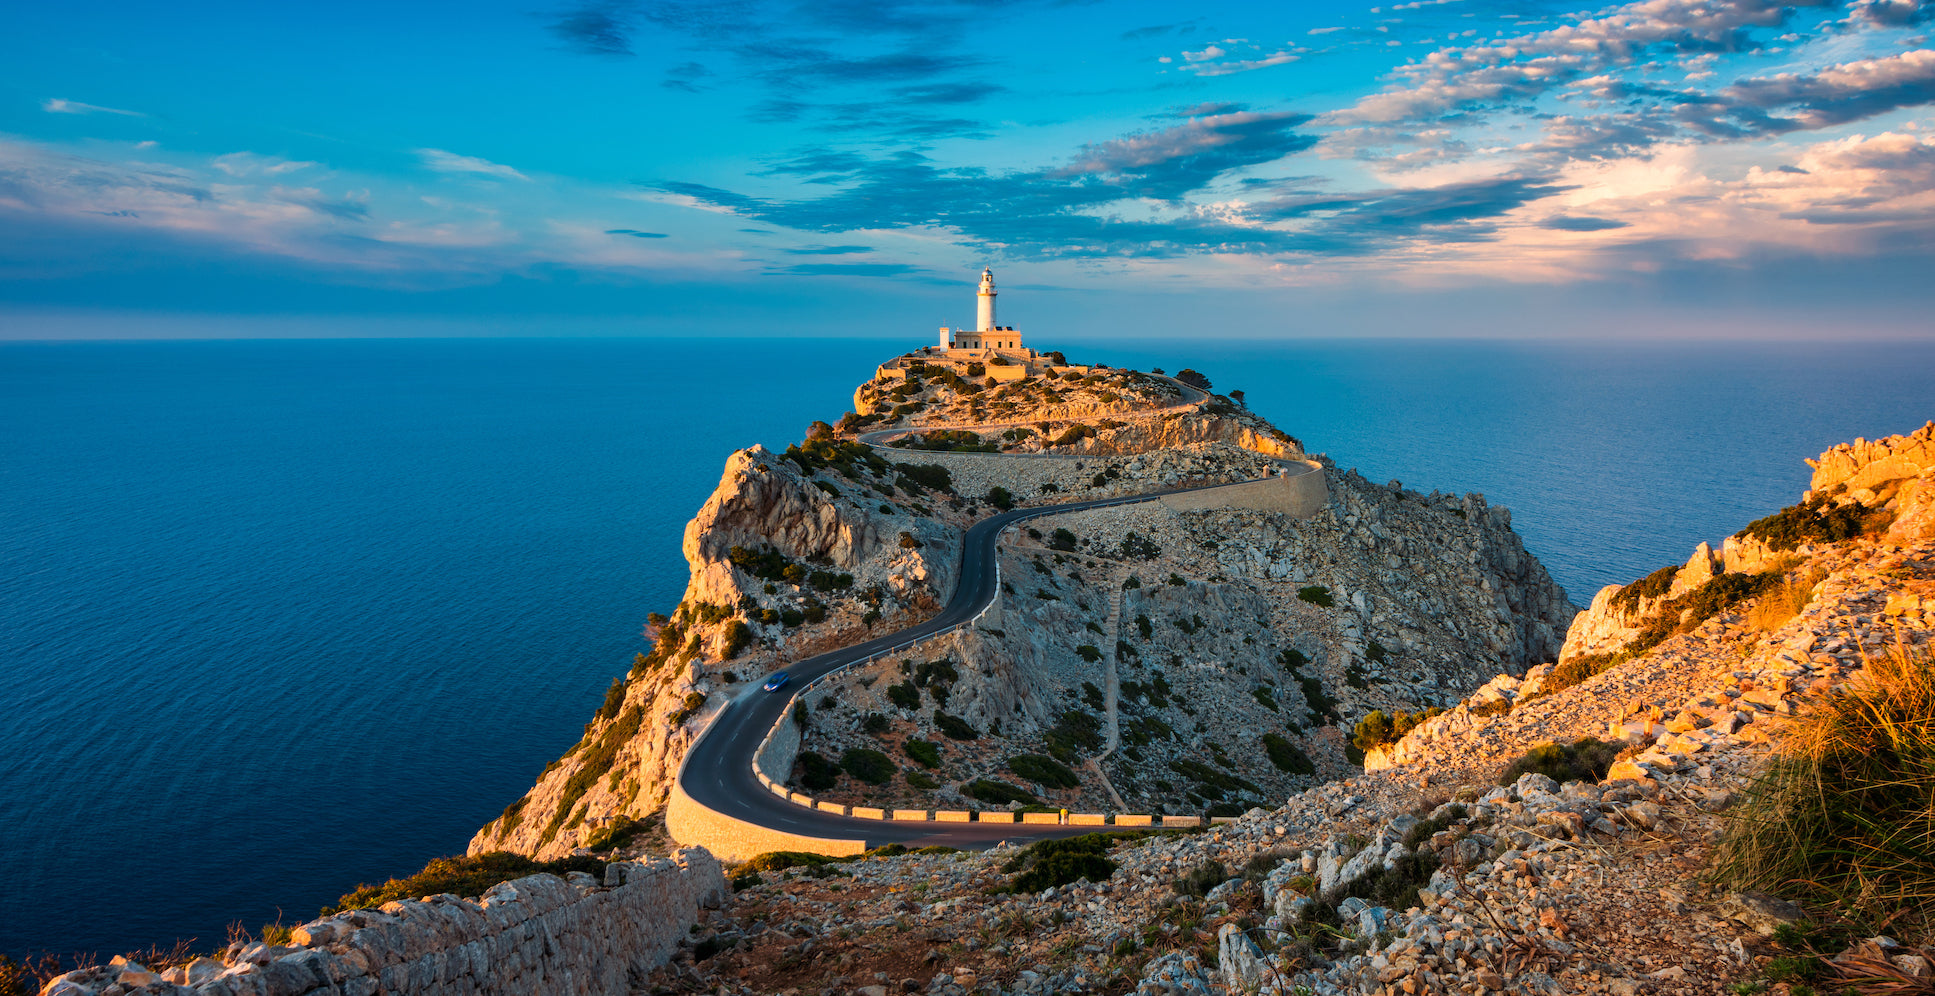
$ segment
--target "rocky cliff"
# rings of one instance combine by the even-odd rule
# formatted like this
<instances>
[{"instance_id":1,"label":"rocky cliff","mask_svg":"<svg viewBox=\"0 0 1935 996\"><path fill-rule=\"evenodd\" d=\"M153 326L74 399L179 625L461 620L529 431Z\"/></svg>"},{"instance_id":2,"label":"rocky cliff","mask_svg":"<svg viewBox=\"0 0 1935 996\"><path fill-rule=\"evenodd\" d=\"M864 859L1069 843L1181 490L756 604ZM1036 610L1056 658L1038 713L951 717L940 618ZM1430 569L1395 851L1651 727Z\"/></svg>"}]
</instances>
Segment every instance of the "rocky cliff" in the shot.
<instances>
[{"instance_id":1,"label":"rocky cliff","mask_svg":"<svg viewBox=\"0 0 1935 996\"><path fill-rule=\"evenodd\" d=\"M1935 524L1935 421L1910 434L1840 444L1806 463L1815 470L1810 487L1798 504L1754 523L1725 539L1719 552L1702 542L1684 565L1670 565L1627 585L1609 585L1596 593L1588 609L1573 623L1561 655L1565 658L1615 654L1659 631L1662 612L1672 613L1676 624L1692 607L1687 602L1719 577L1746 578L1787 567L1838 541L1867 532L1907 543L1927 537Z\"/></svg>"},{"instance_id":2,"label":"rocky cliff","mask_svg":"<svg viewBox=\"0 0 1935 996\"><path fill-rule=\"evenodd\" d=\"M1178 812L1230 812L1349 770L1342 730L1369 711L1450 705L1490 676L1555 659L1574 608L1512 532L1509 513L1475 496L1426 495L1323 466L1329 498L1311 515L1244 507L1184 509L1149 503L1037 519L1001 547L1004 595L988 622L815 691L796 779L822 799L872 805L1140 807ZM1185 483L1260 480L1305 467L1297 440L1229 399L1141 372L1088 368L986 388L923 366L858 389L855 412L780 455L758 447L731 454L718 487L687 527L683 548L692 576L680 606L648 624L654 646L612 690L579 743L470 843L472 853L506 849L547 858L649 832L677 767L711 708L788 662L908 625L936 611L953 594L965 528L1003 506L1139 493Z\"/></svg>"}]
</instances>

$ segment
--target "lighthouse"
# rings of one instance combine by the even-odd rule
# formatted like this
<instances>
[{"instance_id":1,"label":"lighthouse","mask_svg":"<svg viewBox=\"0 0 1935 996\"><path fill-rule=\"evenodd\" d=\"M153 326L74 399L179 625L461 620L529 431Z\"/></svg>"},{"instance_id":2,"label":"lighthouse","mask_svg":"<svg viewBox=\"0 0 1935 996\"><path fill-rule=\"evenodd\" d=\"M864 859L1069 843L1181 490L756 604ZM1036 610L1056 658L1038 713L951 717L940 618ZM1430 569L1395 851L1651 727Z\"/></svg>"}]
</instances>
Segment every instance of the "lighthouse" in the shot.
<instances>
[{"instance_id":1,"label":"lighthouse","mask_svg":"<svg viewBox=\"0 0 1935 996\"><path fill-rule=\"evenodd\" d=\"M1015 328L996 325L995 306L996 292L991 268L984 268L978 287L977 298L977 320L975 329L942 327L939 331L938 351L944 353L960 351L993 352L1007 356L1009 360L1033 358L1034 353L1023 346L1021 336ZM977 358L985 361L986 355Z\"/></svg>"},{"instance_id":2,"label":"lighthouse","mask_svg":"<svg viewBox=\"0 0 1935 996\"><path fill-rule=\"evenodd\" d=\"M985 334L995 330L995 303L996 293L991 268L984 268L979 285L978 294L977 331Z\"/></svg>"}]
</instances>

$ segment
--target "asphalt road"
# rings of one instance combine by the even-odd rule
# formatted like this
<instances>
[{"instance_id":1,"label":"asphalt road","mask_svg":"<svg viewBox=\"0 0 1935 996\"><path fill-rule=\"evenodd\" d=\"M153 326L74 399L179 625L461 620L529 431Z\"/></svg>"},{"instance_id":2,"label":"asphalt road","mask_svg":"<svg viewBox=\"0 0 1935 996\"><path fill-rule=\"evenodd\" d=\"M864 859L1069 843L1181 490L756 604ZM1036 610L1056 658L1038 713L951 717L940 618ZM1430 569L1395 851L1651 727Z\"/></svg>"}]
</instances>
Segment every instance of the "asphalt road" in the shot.
<instances>
[{"instance_id":1,"label":"asphalt road","mask_svg":"<svg viewBox=\"0 0 1935 996\"><path fill-rule=\"evenodd\" d=\"M1028 518L1155 500L1166 495L1222 486L1210 485L1119 497L1015 509L976 523L966 534L959 583L945 610L929 621L862 643L807 659L785 668L792 680L786 689L768 694L754 684L730 703L691 749L679 775L684 790L694 800L718 812L777 831L841 839L864 839L869 847L898 842L913 847L939 844L977 850L1002 841L1074 835L1094 831L1092 827L1020 824L947 823L856 819L808 809L773 795L755 778L751 759L765 733L790 708L798 689L839 667L967 622L992 602L997 590L996 541L1003 527Z\"/></svg>"}]
</instances>

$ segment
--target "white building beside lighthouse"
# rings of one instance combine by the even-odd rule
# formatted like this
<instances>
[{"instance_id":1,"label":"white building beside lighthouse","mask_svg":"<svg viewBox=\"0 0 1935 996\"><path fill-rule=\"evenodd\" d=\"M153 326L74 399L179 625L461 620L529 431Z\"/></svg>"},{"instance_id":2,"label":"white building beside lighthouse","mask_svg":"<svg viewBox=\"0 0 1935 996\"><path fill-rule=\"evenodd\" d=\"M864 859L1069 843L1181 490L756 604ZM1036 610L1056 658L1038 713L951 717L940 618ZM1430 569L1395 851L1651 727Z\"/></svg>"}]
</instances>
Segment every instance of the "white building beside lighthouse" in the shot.
<instances>
[{"instance_id":1,"label":"white building beside lighthouse","mask_svg":"<svg viewBox=\"0 0 1935 996\"><path fill-rule=\"evenodd\" d=\"M974 330L942 327L939 331L939 349L947 354L962 351L979 351L996 352L1016 360L1034 359L1033 353L1023 347L1020 334L1015 328L997 325L995 315L996 290L991 268L984 268L977 292L977 322Z\"/></svg>"}]
</instances>

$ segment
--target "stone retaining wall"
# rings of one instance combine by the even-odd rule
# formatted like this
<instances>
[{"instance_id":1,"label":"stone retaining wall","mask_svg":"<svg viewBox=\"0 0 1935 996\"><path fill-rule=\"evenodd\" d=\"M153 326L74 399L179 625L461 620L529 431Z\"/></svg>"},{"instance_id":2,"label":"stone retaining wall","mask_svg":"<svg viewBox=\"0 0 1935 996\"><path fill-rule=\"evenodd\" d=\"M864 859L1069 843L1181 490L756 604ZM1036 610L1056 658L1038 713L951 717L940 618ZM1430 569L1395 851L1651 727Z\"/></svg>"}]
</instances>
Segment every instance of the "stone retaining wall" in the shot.
<instances>
[{"instance_id":1,"label":"stone retaining wall","mask_svg":"<svg viewBox=\"0 0 1935 996\"><path fill-rule=\"evenodd\" d=\"M669 795L666 819L667 834L680 843L701 844L724 861L742 861L763 853L779 850L804 851L834 856L859 854L866 850L865 840L823 838L777 831L737 819L712 809L692 799L675 778Z\"/></svg>"},{"instance_id":2,"label":"stone retaining wall","mask_svg":"<svg viewBox=\"0 0 1935 996\"><path fill-rule=\"evenodd\" d=\"M727 893L719 862L703 849L691 848L650 863L610 863L603 885L587 874L529 876L494 886L476 902L449 895L386 903L381 909L343 912L297 928L290 946L255 944L237 950L228 964L206 958L159 974L125 962L73 972L49 982L42 996L82 996L138 990L158 996L565 996L622 996L667 960L703 907L718 907Z\"/></svg>"}]
</instances>

